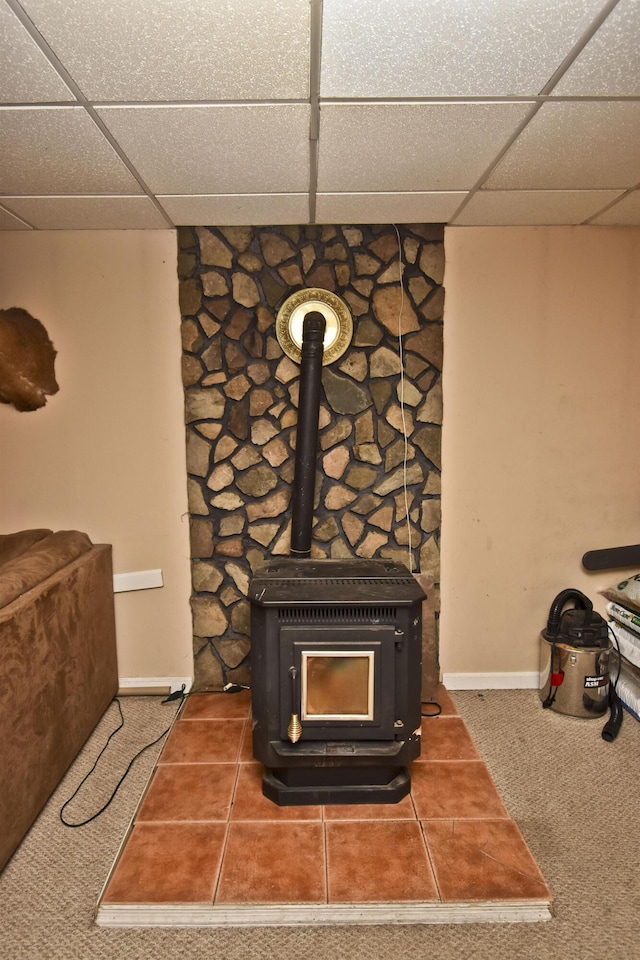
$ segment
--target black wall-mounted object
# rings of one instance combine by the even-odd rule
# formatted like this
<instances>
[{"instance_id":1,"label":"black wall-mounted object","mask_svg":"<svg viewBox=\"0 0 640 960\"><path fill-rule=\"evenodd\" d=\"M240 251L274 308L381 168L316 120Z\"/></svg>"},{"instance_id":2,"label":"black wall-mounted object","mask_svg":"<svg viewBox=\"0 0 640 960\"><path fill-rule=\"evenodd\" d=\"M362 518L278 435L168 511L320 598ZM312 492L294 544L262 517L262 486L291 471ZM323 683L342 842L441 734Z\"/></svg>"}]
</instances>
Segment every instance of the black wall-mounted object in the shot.
<instances>
[{"instance_id":1,"label":"black wall-mounted object","mask_svg":"<svg viewBox=\"0 0 640 960\"><path fill-rule=\"evenodd\" d=\"M628 567L640 566L640 544L589 551L582 556L582 564L586 570L595 571Z\"/></svg>"}]
</instances>

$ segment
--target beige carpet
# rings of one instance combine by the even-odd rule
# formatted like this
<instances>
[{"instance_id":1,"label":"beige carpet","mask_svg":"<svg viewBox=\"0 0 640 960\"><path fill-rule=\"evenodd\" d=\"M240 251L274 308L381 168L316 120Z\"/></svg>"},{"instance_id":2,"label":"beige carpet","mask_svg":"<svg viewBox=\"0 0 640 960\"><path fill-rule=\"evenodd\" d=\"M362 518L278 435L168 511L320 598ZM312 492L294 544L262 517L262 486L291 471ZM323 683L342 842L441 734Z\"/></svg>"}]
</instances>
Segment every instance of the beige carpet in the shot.
<instances>
[{"instance_id":1,"label":"beige carpet","mask_svg":"<svg viewBox=\"0 0 640 960\"><path fill-rule=\"evenodd\" d=\"M148 752L135 766L107 813L83 829L66 829L58 819L59 809L88 769L109 732L117 725L116 708L111 710L0 878L0 958L62 960L81 958L270 958L302 960L321 957L370 960L379 957L401 960L418 958L493 960L528 958L562 960L599 960L608 954L618 960L640 959L638 920L640 913L640 862L639 791L640 724L626 716L619 738L611 745L600 739L601 721L580 721L542 711L535 691L454 692L453 696L511 814L517 822L554 895L555 918L547 923L515 924L172 930L120 930L95 927L92 919L100 890L152 769L159 747ZM123 707L127 722L80 796L67 810L67 817L81 820L100 806L138 748L159 734L169 723L175 708L154 698L124 698Z\"/></svg>"}]
</instances>

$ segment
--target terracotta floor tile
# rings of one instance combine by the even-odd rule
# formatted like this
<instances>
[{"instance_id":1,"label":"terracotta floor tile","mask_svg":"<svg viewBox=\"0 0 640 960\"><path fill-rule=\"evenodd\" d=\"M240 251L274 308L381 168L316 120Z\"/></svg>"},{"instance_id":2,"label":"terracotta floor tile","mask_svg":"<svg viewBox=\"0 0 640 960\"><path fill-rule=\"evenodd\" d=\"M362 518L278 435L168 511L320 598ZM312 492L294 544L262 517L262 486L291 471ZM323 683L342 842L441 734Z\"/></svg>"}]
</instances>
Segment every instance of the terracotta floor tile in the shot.
<instances>
[{"instance_id":1,"label":"terracotta floor tile","mask_svg":"<svg viewBox=\"0 0 640 960\"><path fill-rule=\"evenodd\" d=\"M135 825L109 883L102 902L109 903L211 903L219 871L227 828L225 824L152 824L148 823Z\"/></svg>"},{"instance_id":2,"label":"terracotta floor tile","mask_svg":"<svg viewBox=\"0 0 640 960\"><path fill-rule=\"evenodd\" d=\"M262 795L262 766L253 760L249 692L232 695L197 694L189 698L182 715L171 732L127 842L103 898L103 903L208 903L231 904L325 903L327 873L331 903L438 901L440 895L448 902L533 899L551 900L549 891L518 829L511 820L448 692L440 685L436 697L443 709L440 717L423 721L423 756L411 766L412 795L395 804L369 804L280 807ZM415 810L420 818L431 856L430 861Z\"/></svg>"},{"instance_id":3,"label":"terracotta floor tile","mask_svg":"<svg viewBox=\"0 0 640 960\"><path fill-rule=\"evenodd\" d=\"M412 796L419 819L487 819L509 817L484 763L477 761L426 761L412 765Z\"/></svg>"},{"instance_id":4,"label":"terracotta floor tile","mask_svg":"<svg viewBox=\"0 0 640 960\"><path fill-rule=\"evenodd\" d=\"M273 822L255 823L230 823L226 853L215 900L215 904L325 903L326 897L325 862L323 828L322 823L277 823Z\"/></svg>"},{"instance_id":5,"label":"terracotta floor tile","mask_svg":"<svg viewBox=\"0 0 640 960\"><path fill-rule=\"evenodd\" d=\"M209 763L192 764L161 764L156 770L148 791L137 815L137 821L219 821L228 819L237 773L237 764Z\"/></svg>"},{"instance_id":6,"label":"terracotta floor tile","mask_svg":"<svg viewBox=\"0 0 640 960\"><path fill-rule=\"evenodd\" d=\"M455 717L440 717L422 721L422 751L418 763L427 760L481 760L480 756L462 719Z\"/></svg>"},{"instance_id":7,"label":"terracotta floor tile","mask_svg":"<svg viewBox=\"0 0 640 960\"><path fill-rule=\"evenodd\" d=\"M402 821L389 822L371 821L367 822L333 822L325 824L327 840L328 894L330 903L437 901L439 896L418 822Z\"/></svg>"},{"instance_id":8,"label":"terracotta floor tile","mask_svg":"<svg viewBox=\"0 0 640 960\"><path fill-rule=\"evenodd\" d=\"M279 806L262 794L262 782L263 766L258 763L242 763L240 767L236 789L231 812L231 820L260 821L281 821L320 820L322 815L322 807L313 805L305 806Z\"/></svg>"},{"instance_id":9,"label":"terracotta floor tile","mask_svg":"<svg viewBox=\"0 0 640 960\"><path fill-rule=\"evenodd\" d=\"M180 720L174 725L164 749L159 759L159 763L187 763L236 762L244 728L244 721L239 719L222 719L220 720Z\"/></svg>"},{"instance_id":10,"label":"terracotta floor tile","mask_svg":"<svg viewBox=\"0 0 640 960\"><path fill-rule=\"evenodd\" d=\"M425 821L423 825L442 899L446 901L470 901L535 899L550 900L551 896L540 872L516 824L510 820L494 820L452 821Z\"/></svg>"},{"instance_id":11,"label":"terracotta floor tile","mask_svg":"<svg viewBox=\"0 0 640 960\"><path fill-rule=\"evenodd\" d=\"M412 820L416 819L414 809L410 797L406 797L395 804L346 804L324 805L324 820Z\"/></svg>"},{"instance_id":12,"label":"terracotta floor tile","mask_svg":"<svg viewBox=\"0 0 640 960\"><path fill-rule=\"evenodd\" d=\"M189 696L181 715L181 719L244 719L250 716L251 708L249 691L242 691L232 694L226 694L222 692L203 694L193 694Z\"/></svg>"}]
</instances>

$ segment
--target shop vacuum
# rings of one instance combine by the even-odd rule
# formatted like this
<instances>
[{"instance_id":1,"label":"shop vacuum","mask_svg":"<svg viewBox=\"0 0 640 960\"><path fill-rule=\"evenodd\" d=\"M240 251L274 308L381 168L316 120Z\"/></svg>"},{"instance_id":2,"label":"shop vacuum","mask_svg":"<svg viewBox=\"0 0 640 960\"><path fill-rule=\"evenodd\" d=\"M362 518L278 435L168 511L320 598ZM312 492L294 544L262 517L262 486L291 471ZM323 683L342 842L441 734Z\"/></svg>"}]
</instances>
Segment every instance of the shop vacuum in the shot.
<instances>
[{"instance_id":1,"label":"shop vacuum","mask_svg":"<svg viewBox=\"0 0 640 960\"><path fill-rule=\"evenodd\" d=\"M602 732L602 738L610 743L617 737L622 721L622 707L616 692L617 679L611 684L609 672L609 652L610 646L607 620L593 610L591 600L578 590L569 588L560 592L551 605L546 628L541 634L540 667L540 697L543 707L568 716L589 719L602 717L609 708L610 716Z\"/></svg>"}]
</instances>

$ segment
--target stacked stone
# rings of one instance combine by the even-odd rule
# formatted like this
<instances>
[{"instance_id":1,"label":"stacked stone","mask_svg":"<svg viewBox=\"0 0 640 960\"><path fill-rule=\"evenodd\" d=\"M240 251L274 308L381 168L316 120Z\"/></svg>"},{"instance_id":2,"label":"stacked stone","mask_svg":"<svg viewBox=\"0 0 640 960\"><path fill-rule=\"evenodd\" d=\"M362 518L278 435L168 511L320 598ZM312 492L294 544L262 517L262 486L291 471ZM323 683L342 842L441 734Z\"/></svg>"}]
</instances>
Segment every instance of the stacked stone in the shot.
<instances>
[{"instance_id":1,"label":"stacked stone","mask_svg":"<svg viewBox=\"0 0 640 960\"><path fill-rule=\"evenodd\" d=\"M323 367L312 558L390 557L437 581L439 571L441 390L444 251L442 227L418 224L398 226L347 226L183 228L178 233L189 507L191 527L195 685L199 689L219 689L226 681L248 683L250 639L248 588L252 573L267 557L289 554L291 520L289 506L294 470L299 378L299 366L283 354L274 332L278 307L297 289L317 287L332 291L348 302L355 323L352 345L334 365Z\"/></svg>"}]
</instances>

